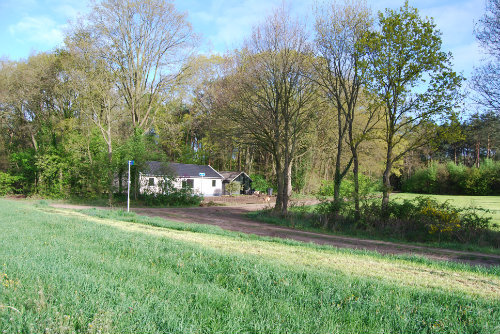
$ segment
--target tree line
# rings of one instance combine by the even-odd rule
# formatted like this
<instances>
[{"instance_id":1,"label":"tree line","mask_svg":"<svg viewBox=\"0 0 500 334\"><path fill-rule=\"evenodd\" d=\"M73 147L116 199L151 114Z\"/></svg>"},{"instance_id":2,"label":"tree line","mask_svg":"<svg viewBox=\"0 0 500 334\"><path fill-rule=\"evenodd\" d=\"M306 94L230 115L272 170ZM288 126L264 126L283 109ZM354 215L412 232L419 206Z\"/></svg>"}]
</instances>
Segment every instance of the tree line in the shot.
<instances>
[{"instance_id":1,"label":"tree line","mask_svg":"<svg viewBox=\"0 0 500 334\"><path fill-rule=\"evenodd\" d=\"M135 160L134 181L144 161L155 160L208 164L219 170L244 170L265 179L277 189L276 211L286 215L292 191L314 192L323 180L334 180L333 209L342 202L340 190L344 178L353 176L355 212L359 215L359 174L383 179L383 208L388 205L392 174L411 173L411 168L433 159L454 159L455 163L479 164L482 158L498 159L498 108L479 91L484 85L475 84L474 99L489 111L463 119L464 78L452 70L452 55L442 50L441 34L432 19L423 17L406 2L398 9L387 9L374 15L364 2L355 0L316 5L313 25L291 14L285 3L254 28L241 47L223 55L200 55L197 50L201 37L194 33L185 13L180 13L170 0L104 0L94 4L90 14L72 25L66 36L64 46L53 51L35 54L22 61L3 60L0 65L0 157L1 183L20 193L59 197L72 195L83 197L107 195L111 204L115 192L122 193L121 180L129 160ZM496 42L488 20L498 13L497 1L491 0L489 11L477 27L476 35L485 48ZM472 80L490 83L481 73L490 72L480 68ZM485 66L496 66L496 58ZM497 57L493 46L490 54Z\"/></svg>"}]
</instances>

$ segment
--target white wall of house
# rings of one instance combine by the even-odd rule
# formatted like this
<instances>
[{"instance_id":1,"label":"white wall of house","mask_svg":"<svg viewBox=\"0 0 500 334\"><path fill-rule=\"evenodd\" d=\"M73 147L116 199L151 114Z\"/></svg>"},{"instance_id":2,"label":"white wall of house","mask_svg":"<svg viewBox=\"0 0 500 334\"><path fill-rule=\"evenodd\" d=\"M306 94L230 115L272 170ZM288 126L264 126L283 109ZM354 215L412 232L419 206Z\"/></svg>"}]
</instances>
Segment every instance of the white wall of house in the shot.
<instances>
[{"instance_id":1,"label":"white wall of house","mask_svg":"<svg viewBox=\"0 0 500 334\"><path fill-rule=\"evenodd\" d=\"M180 189L182 188L183 181L188 182L187 180L191 179L193 183L193 192L196 194L201 194L205 196L218 196L222 195L222 179L218 179L206 178L196 177L198 178L178 178L174 180L173 185L175 188ZM155 176L140 174L140 193L161 193L163 189L164 176Z\"/></svg>"},{"instance_id":2,"label":"white wall of house","mask_svg":"<svg viewBox=\"0 0 500 334\"><path fill-rule=\"evenodd\" d=\"M201 194L205 196L218 196L222 195L222 179L203 178L197 177L199 178L180 178L176 179L173 183L176 188L181 189L183 181L187 182L189 179L193 180L193 192L197 194Z\"/></svg>"},{"instance_id":3,"label":"white wall of house","mask_svg":"<svg viewBox=\"0 0 500 334\"><path fill-rule=\"evenodd\" d=\"M157 194L162 192L163 190L164 177L161 176L147 175L140 173L139 177L140 183L140 193L142 194L146 193L147 194Z\"/></svg>"}]
</instances>

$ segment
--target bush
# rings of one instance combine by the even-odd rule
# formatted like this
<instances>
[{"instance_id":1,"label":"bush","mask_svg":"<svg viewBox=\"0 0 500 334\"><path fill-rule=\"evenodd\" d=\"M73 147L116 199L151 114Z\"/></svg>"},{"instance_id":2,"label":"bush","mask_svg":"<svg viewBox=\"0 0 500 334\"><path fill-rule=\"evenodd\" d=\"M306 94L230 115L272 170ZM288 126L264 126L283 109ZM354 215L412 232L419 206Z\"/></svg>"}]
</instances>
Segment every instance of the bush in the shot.
<instances>
[{"instance_id":1,"label":"bush","mask_svg":"<svg viewBox=\"0 0 500 334\"><path fill-rule=\"evenodd\" d=\"M272 188L272 185L262 176L258 174L254 174L250 175L250 177L252 180L252 189L257 190L255 191L266 192L267 190L267 188Z\"/></svg>"},{"instance_id":2,"label":"bush","mask_svg":"<svg viewBox=\"0 0 500 334\"><path fill-rule=\"evenodd\" d=\"M143 201L146 206L199 206L203 200L203 197L199 195L193 194L190 192L185 191L184 189L166 194L143 194L139 196L139 199Z\"/></svg>"},{"instance_id":3,"label":"bush","mask_svg":"<svg viewBox=\"0 0 500 334\"><path fill-rule=\"evenodd\" d=\"M449 185L448 190L449 188L449 194L466 194L465 187L465 183L467 178L468 170L469 168L461 164L457 165L453 162L449 162L446 166L449 174Z\"/></svg>"},{"instance_id":4,"label":"bush","mask_svg":"<svg viewBox=\"0 0 500 334\"><path fill-rule=\"evenodd\" d=\"M396 235L401 238L413 241L430 241L434 240L441 241L445 240L463 243L474 243L480 239L489 238L487 243L496 247L500 247L500 240L498 234L488 229L491 223L491 217L484 216L487 210L471 207L462 209L454 207L447 202L441 203L432 198L420 196L411 201L406 199L402 203L395 201L390 202L386 213L382 212L379 203L374 203L364 206L362 216L366 225L377 231L390 235Z\"/></svg>"},{"instance_id":5,"label":"bush","mask_svg":"<svg viewBox=\"0 0 500 334\"><path fill-rule=\"evenodd\" d=\"M236 181L233 181L225 185L225 191L230 195L236 194L240 194L240 192L243 188L242 184L240 182Z\"/></svg>"},{"instance_id":6,"label":"bush","mask_svg":"<svg viewBox=\"0 0 500 334\"><path fill-rule=\"evenodd\" d=\"M15 189L14 185L19 179L19 177L10 175L11 174L0 172L0 196L4 196L5 195L14 193L16 189Z\"/></svg>"},{"instance_id":7,"label":"bush","mask_svg":"<svg viewBox=\"0 0 500 334\"><path fill-rule=\"evenodd\" d=\"M430 194L472 195L496 195L500 194L500 162L495 162L488 159L481 164L479 168L460 165L455 165L454 163L442 164L433 164L429 167L417 170L412 176L405 180L402 186L402 191L407 192Z\"/></svg>"},{"instance_id":8,"label":"bush","mask_svg":"<svg viewBox=\"0 0 500 334\"><path fill-rule=\"evenodd\" d=\"M139 199L143 201L145 205L150 206L199 206L203 200L203 196L194 194L191 188L184 187L180 189L175 188L170 180L167 179L162 182L163 189L163 193L157 193L147 192L140 195Z\"/></svg>"},{"instance_id":9,"label":"bush","mask_svg":"<svg viewBox=\"0 0 500 334\"><path fill-rule=\"evenodd\" d=\"M430 194L436 193L439 188L437 182L437 168L436 164L433 164L429 167L424 169L420 169L416 171L410 178L403 183L402 188L403 192L421 193Z\"/></svg>"}]
</instances>

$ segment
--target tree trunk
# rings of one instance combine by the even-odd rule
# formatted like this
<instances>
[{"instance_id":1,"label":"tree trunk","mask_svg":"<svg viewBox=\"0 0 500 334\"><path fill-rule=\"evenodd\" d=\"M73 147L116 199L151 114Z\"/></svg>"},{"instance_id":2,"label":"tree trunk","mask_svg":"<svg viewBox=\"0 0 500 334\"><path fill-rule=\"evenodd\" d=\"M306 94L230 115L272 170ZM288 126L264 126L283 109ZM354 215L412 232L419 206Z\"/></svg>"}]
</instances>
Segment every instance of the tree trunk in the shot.
<instances>
[{"instance_id":1,"label":"tree trunk","mask_svg":"<svg viewBox=\"0 0 500 334\"><path fill-rule=\"evenodd\" d=\"M487 144L487 157L489 160L490 156L490 136L488 133Z\"/></svg>"},{"instance_id":2,"label":"tree trunk","mask_svg":"<svg viewBox=\"0 0 500 334\"><path fill-rule=\"evenodd\" d=\"M292 160L289 164L287 171L287 176L288 180L287 187L287 195L289 199L292 195L292 164L293 166Z\"/></svg>"},{"instance_id":3,"label":"tree trunk","mask_svg":"<svg viewBox=\"0 0 500 334\"><path fill-rule=\"evenodd\" d=\"M241 171L241 149L242 148L238 147L238 157L237 155L238 161L238 171Z\"/></svg>"},{"instance_id":4,"label":"tree trunk","mask_svg":"<svg viewBox=\"0 0 500 334\"><path fill-rule=\"evenodd\" d=\"M276 196L276 200L274 210L276 213L280 213L282 211L283 199L283 190L284 186L283 181L283 172L281 168L281 164L277 157L276 159L275 168L275 169L277 181L277 187L278 187Z\"/></svg>"},{"instance_id":5,"label":"tree trunk","mask_svg":"<svg viewBox=\"0 0 500 334\"><path fill-rule=\"evenodd\" d=\"M480 166L480 143L478 140L476 143L476 167L479 168Z\"/></svg>"},{"instance_id":6,"label":"tree trunk","mask_svg":"<svg viewBox=\"0 0 500 334\"><path fill-rule=\"evenodd\" d=\"M359 162L356 148L352 150L353 158L353 166L354 188L354 195L353 193L355 208L355 220L358 221L360 220L360 206L359 185Z\"/></svg>"},{"instance_id":7,"label":"tree trunk","mask_svg":"<svg viewBox=\"0 0 500 334\"><path fill-rule=\"evenodd\" d=\"M112 149L111 144L108 144L108 193L108 204L111 208L112 207L113 201L113 179L112 160Z\"/></svg>"},{"instance_id":8,"label":"tree trunk","mask_svg":"<svg viewBox=\"0 0 500 334\"><path fill-rule=\"evenodd\" d=\"M390 174L392 167L392 149L389 145L387 152L386 163L386 167L383 174L383 190L382 207L382 211L384 215L388 213L387 212L389 201L389 197L391 189L390 178Z\"/></svg>"},{"instance_id":9,"label":"tree trunk","mask_svg":"<svg viewBox=\"0 0 500 334\"><path fill-rule=\"evenodd\" d=\"M337 149L337 153L336 158L334 176L334 203L339 204L340 202L340 188L342 179L341 176L341 165L342 143L340 137L339 139ZM336 208L339 206L335 206Z\"/></svg>"},{"instance_id":10,"label":"tree trunk","mask_svg":"<svg viewBox=\"0 0 500 334\"><path fill-rule=\"evenodd\" d=\"M287 215L288 209L289 198L290 198L292 190L291 187L291 179L292 165L291 161L285 161L282 172L283 176L282 203L281 210L281 214L283 217Z\"/></svg>"},{"instance_id":11,"label":"tree trunk","mask_svg":"<svg viewBox=\"0 0 500 334\"><path fill-rule=\"evenodd\" d=\"M31 133L31 139L33 147L35 151L36 154L38 151L38 144L32 131Z\"/></svg>"}]
</instances>

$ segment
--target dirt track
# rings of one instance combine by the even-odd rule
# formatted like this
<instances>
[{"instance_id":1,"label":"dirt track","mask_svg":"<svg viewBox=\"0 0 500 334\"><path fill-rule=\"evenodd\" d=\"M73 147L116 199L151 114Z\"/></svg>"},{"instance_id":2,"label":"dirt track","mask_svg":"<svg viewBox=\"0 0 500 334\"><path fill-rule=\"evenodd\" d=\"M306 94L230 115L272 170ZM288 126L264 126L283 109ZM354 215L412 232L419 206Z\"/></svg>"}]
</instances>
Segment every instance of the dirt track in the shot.
<instances>
[{"instance_id":1,"label":"dirt track","mask_svg":"<svg viewBox=\"0 0 500 334\"><path fill-rule=\"evenodd\" d=\"M162 217L170 220L191 223L209 224L219 226L224 229L257 235L275 237L329 245L341 248L347 248L371 250L384 254L397 254L418 255L433 259L467 263L475 265L500 266L500 255L461 251L409 245L390 242L371 240L309 232L258 222L245 217L245 213L263 208L264 204L240 204L232 206L222 206L187 208L134 208L130 210L142 215ZM81 206L58 204L54 204L55 207L74 209L84 208Z\"/></svg>"}]
</instances>

